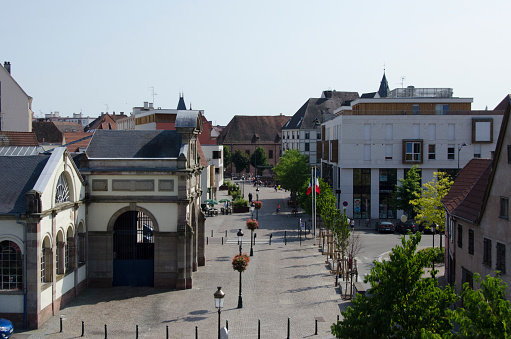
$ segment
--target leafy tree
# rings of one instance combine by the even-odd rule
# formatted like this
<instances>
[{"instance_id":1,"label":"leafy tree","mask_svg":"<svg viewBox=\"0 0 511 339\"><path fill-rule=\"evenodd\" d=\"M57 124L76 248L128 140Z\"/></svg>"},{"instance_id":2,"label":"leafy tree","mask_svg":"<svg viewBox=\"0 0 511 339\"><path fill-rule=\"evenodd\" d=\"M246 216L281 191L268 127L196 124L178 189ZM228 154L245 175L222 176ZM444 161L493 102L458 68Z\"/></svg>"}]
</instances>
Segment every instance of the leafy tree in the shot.
<instances>
[{"instance_id":1,"label":"leafy tree","mask_svg":"<svg viewBox=\"0 0 511 339\"><path fill-rule=\"evenodd\" d=\"M286 150L286 151L280 159L279 163L272 169L276 174L276 180L280 183L281 187L290 191L292 200L296 201L297 192L301 189L305 182L307 182L310 178L311 168L309 162L308 157L304 155L295 149Z\"/></svg>"},{"instance_id":2,"label":"leafy tree","mask_svg":"<svg viewBox=\"0 0 511 339\"><path fill-rule=\"evenodd\" d=\"M368 292L371 296L361 295L353 300L353 306L342 312L344 319L332 325L332 333L338 338L416 338L422 335L432 337L437 335L448 336L453 326L450 320L449 306L453 304L457 299L452 287L442 288L438 287L437 280L432 277L424 277L424 268L430 264L434 255L432 251L417 251L417 246L421 239L421 234L410 235L408 241L402 236L402 244L393 248L389 261L379 262L375 261L370 273L364 280L373 286Z\"/></svg>"},{"instance_id":3,"label":"leafy tree","mask_svg":"<svg viewBox=\"0 0 511 339\"><path fill-rule=\"evenodd\" d=\"M324 209L335 209L335 197L333 193L332 188L325 182L321 179L318 179L320 190L320 194L316 194L316 214L323 218L328 219L329 215L322 210ZM307 214L312 215L312 201L313 195L312 193L308 195L306 193L309 184L310 176L303 182L299 191L298 201L300 205L304 210ZM328 220L322 220L326 223L330 224Z\"/></svg>"},{"instance_id":4,"label":"leafy tree","mask_svg":"<svg viewBox=\"0 0 511 339\"><path fill-rule=\"evenodd\" d=\"M262 166L269 166L269 163L267 162L267 158L266 154L264 150L261 146L258 146L251 156L250 159L250 163L256 170L257 175L261 175L264 169L259 168Z\"/></svg>"},{"instance_id":5,"label":"leafy tree","mask_svg":"<svg viewBox=\"0 0 511 339\"><path fill-rule=\"evenodd\" d=\"M462 296L463 300L463 308L459 308L454 311L454 321L460 325L459 338L511 338L511 305L509 301L505 299L507 286L500 278L487 275L485 280L481 281L481 276L475 272L474 277L476 281L481 287L477 290L472 289L468 283L464 283Z\"/></svg>"},{"instance_id":6,"label":"leafy tree","mask_svg":"<svg viewBox=\"0 0 511 339\"><path fill-rule=\"evenodd\" d=\"M249 168L250 163L249 156L245 153L240 150L236 150L233 156L232 157L232 161L234 164L236 168L236 172L239 173L243 171L244 170L248 170Z\"/></svg>"},{"instance_id":7,"label":"leafy tree","mask_svg":"<svg viewBox=\"0 0 511 339\"><path fill-rule=\"evenodd\" d=\"M425 183L419 192L415 192L416 198L410 202L414 207L414 211L417 213L415 217L417 221L426 223L426 227L428 227L432 224L436 224L442 230L444 230L445 224L445 211L440 200L447 194L453 182L447 174L443 172L434 172L435 180Z\"/></svg>"},{"instance_id":8,"label":"leafy tree","mask_svg":"<svg viewBox=\"0 0 511 339\"><path fill-rule=\"evenodd\" d=\"M226 168L231 164L232 160L232 153L229 147L224 145L223 148L223 162L224 168Z\"/></svg>"},{"instance_id":9,"label":"leafy tree","mask_svg":"<svg viewBox=\"0 0 511 339\"><path fill-rule=\"evenodd\" d=\"M399 179L399 183L396 187L396 191L392 195L394 203L397 209L404 210L408 217L411 218L415 206L410 202L416 198L416 192L420 192L420 177L418 171L418 167L414 165L408 172L405 179Z\"/></svg>"}]
</instances>

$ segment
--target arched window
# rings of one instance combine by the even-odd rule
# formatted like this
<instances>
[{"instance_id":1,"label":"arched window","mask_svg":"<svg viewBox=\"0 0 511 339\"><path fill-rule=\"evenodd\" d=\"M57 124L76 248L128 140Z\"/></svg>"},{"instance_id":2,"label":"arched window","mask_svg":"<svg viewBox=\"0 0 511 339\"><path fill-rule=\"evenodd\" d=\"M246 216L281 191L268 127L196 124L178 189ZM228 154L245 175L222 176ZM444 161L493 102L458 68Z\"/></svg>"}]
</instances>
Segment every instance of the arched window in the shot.
<instances>
[{"instance_id":1,"label":"arched window","mask_svg":"<svg viewBox=\"0 0 511 339\"><path fill-rule=\"evenodd\" d=\"M0 289L5 290L17 290L22 289L23 275L23 259L20 247L14 242L5 240L5 241L0 242Z\"/></svg>"},{"instance_id":2,"label":"arched window","mask_svg":"<svg viewBox=\"0 0 511 339\"><path fill-rule=\"evenodd\" d=\"M41 283L46 283L52 281L53 259L52 251L50 241L48 237L46 237L43 242L41 250L41 260L40 264L41 264L40 268L41 276Z\"/></svg>"},{"instance_id":3,"label":"arched window","mask_svg":"<svg viewBox=\"0 0 511 339\"><path fill-rule=\"evenodd\" d=\"M62 173L59 178L56 186L55 195L55 204L59 204L70 201L70 191L68 182L66 177L64 173Z\"/></svg>"}]
</instances>

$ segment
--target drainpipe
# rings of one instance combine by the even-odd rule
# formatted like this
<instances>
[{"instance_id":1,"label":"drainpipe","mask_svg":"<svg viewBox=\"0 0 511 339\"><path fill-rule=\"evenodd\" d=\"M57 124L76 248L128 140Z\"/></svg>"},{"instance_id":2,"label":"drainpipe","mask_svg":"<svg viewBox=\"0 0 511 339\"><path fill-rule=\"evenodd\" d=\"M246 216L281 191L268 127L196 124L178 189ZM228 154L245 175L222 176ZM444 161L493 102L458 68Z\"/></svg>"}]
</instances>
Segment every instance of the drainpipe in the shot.
<instances>
[{"instance_id":1,"label":"drainpipe","mask_svg":"<svg viewBox=\"0 0 511 339\"><path fill-rule=\"evenodd\" d=\"M16 223L23 226L24 232L24 237L23 241L24 247L24 256L23 262L24 260L23 269L23 324L23 328L26 329L27 327L27 227L26 222L23 222L19 221L20 215L21 214L17 214L15 215L16 219Z\"/></svg>"}]
</instances>

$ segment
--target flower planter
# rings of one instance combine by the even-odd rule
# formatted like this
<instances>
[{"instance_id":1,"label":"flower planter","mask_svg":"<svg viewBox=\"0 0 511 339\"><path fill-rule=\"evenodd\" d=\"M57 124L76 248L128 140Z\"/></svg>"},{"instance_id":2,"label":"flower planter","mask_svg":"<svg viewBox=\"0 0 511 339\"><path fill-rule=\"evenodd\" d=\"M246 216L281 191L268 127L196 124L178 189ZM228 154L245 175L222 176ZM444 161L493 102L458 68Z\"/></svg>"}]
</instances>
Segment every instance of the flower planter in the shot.
<instances>
[{"instance_id":1,"label":"flower planter","mask_svg":"<svg viewBox=\"0 0 511 339\"><path fill-rule=\"evenodd\" d=\"M233 213L244 213L249 212L249 207L247 206L242 206L236 207L237 206L233 207Z\"/></svg>"}]
</instances>

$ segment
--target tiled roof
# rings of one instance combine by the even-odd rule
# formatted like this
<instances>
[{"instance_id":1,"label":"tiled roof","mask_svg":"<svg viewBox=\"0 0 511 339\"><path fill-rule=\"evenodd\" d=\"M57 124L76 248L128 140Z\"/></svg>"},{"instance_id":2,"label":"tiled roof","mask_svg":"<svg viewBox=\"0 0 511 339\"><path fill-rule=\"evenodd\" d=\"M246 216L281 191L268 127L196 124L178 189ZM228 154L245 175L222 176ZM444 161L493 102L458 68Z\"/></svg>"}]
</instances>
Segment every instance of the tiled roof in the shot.
<instances>
[{"instance_id":1,"label":"tiled roof","mask_svg":"<svg viewBox=\"0 0 511 339\"><path fill-rule=\"evenodd\" d=\"M248 144L252 143L263 144L272 144L279 143L281 138L281 130L283 125L288 121L290 117L282 115L274 116L248 116L236 115L222 131L217 138L217 144Z\"/></svg>"},{"instance_id":2,"label":"tiled roof","mask_svg":"<svg viewBox=\"0 0 511 339\"><path fill-rule=\"evenodd\" d=\"M90 141L93 134L92 133L82 132L76 132L74 133L64 133L63 138L64 138L63 143L67 144L71 144L70 145L66 145L67 150L72 153L79 152L79 148L83 149L88 147ZM81 139L84 139L80 141L73 143L72 142L76 141ZM86 137L90 137L86 139L85 140Z\"/></svg>"},{"instance_id":3,"label":"tiled roof","mask_svg":"<svg viewBox=\"0 0 511 339\"><path fill-rule=\"evenodd\" d=\"M54 125L58 128L61 133L84 132L83 131L83 126L80 124L75 122L61 121L53 121Z\"/></svg>"},{"instance_id":4,"label":"tiled roof","mask_svg":"<svg viewBox=\"0 0 511 339\"><path fill-rule=\"evenodd\" d=\"M482 159L474 158L460 171L454 183L445 197L441 200L444 206L446 207L450 214L469 221L475 223L479 221L483 206L484 198L492 168L492 159Z\"/></svg>"},{"instance_id":5,"label":"tiled roof","mask_svg":"<svg viewBox=\"0 0 511 339\"><path fill-rule=\"evenodd\" d=\"M103 129L107 130L116 129L116 121L122 118L128 117L124 114L113 114L105 113L107 114L103 114L97 118L84 128L85 131L95 130L99 129Z\"/></svg>"},{"instance_id":6,"label":"tiled roof","mask_svg":"<svg viewBox=\"0 0 511 339\"><path fill-rule=\"evenodd\" d=\"M0 168L2 168L2 174L0 177L0 187L2 187L2 194L0 194L0 214L22 214L26 213L26 199L25 194L33 188L49 158L49 155L38 155L36 156L21 156L17 157L7 156L0 156Z\"/></svg>"},{"instance_id":7,"label":"tiled roof","mask_svg":"<svg viewBox=\"0 0 511 339\"><path fill-rule=\"evenodd\" d=\"M86 153L89 158L178 158L182 142L180 134L174 130L96 130L87 148Z\"/></svg>"},{"instance_id":8,"label":"tiled roof","mask_svg":"<svg viewBox=\"0 0 511 339\"><path fill-rule=\"evenodd\" d=\"M62 144L62 133L56 126L53 122L33 122L32 125L34 134L35 132L37 139L38 143L55 144Z\"/></svg>"},{"instance_id":9,"label":"tiled roof","mask_svg":"<svg viewBox=\"0 0 511 339\"><path fill-rule=\"evenodd\" d=\"M334 112L338 107L349 105L349 102L360 97L357 92L352 92L324 91L324 98L310 98L305 103L289 120L282 129L310 129L319 128L321 123L329 120L334 117Z\"/></svg>"},{"instance_id":10,"label":"tiled roof","mask_svg":"<svg viewBox=\"0 0 511 339\"><path fill-rule=\"evenodd\" d=\"M39 146L35 132L14 132L4 131L0 133L0 146Z\"/></svg>"}]
</instances>

